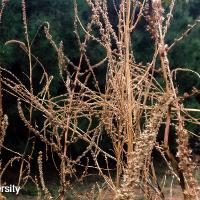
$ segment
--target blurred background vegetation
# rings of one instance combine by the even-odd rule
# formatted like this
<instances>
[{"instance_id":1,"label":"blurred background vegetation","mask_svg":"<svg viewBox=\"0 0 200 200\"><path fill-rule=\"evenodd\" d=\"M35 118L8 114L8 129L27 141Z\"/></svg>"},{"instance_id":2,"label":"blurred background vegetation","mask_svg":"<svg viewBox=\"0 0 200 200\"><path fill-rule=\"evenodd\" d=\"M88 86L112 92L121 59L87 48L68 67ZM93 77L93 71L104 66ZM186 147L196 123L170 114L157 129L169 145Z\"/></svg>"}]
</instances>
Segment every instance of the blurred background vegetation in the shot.
<instances>
[{"instance_id":1,"label":"blurred background vegetation","mask_svg":"<svg viewBox=\"0 0 200 200\"><path fill-rule=\"evenodd\" d=\"M55 41L58 42L63 41L65 54L75 63L79 60L79 49L74 32L74 17L73 0L27 0L27 13L29 33L32 44L32 52L43 64L46 70L49 74L54 76L54 78L50 93L53 96L64 93L64 88L60 78L55 50L51 46L45 37L43 26L45 21L49 22L51 26L51 32ZM25 41L21 10L21 0L10 0L5 8L0 29L0 65L10 70L28 86L28 80L25 74L28 74L28 59L24 52L16 44L5 46L5 42L12 39ZM176 45L169 55L170 63L171 68L184 67L194 70L200 73L200 27L198 27L184 40ZM8 133L5 141L7 146L16 151L23 153L28 135L28 131L24 126L18 116L16 106L16 99L4 91L4 113L8 114L9 120L9 124ZM170 45L176 37L181 35L182 32L187 29L187 25L191 23L200 16L200 0L189 0L191 1L178 0L174 11L172 24L166 42ZM133 36L133 46L136 62L141 62L145 63L149 62L153 52L152 45L152 40L149 33L145 32L145 20L142 20ZM194 76L189 73L180 73L177 78L176 83L180 90L181 94L190 93L193 87L200 88L200 82ZM101 59L104 53L102 49L96 44L91 43L88 47L88 52L92 61L95 62ZM77 0L80 19L85 24L91 14L84 0ZM37 93L39 85L41 70L36 65L33 70L34 92ZM105 81L106 65L95 71L98 80L102 89L104 88ZM189 99L186 103L194 108L199 108L200 104L200 95ZM191 145L196 153L200 153L200 141L195 137L191 137ZM109 9L110 18L114 26L118 25L115 20L116 14L113 9L110 2ZM200 136L200 126L194 126L189 129ZM72 148L74 153L81 151L81 144ZM109 139L105 138L106 142L102 143L109 148ZM175 147L175 139L171 136L171 145ZM168 9L168 1L164 1L166 9ZM158 140L161 140L163 136L161 131ZM84 122L80 125L84 127ZM36 113L34 117L38 118ZM38 149L43 147L39 145ZM92 88L92 81L90 86Z\"/></svg>"}]
</instances>

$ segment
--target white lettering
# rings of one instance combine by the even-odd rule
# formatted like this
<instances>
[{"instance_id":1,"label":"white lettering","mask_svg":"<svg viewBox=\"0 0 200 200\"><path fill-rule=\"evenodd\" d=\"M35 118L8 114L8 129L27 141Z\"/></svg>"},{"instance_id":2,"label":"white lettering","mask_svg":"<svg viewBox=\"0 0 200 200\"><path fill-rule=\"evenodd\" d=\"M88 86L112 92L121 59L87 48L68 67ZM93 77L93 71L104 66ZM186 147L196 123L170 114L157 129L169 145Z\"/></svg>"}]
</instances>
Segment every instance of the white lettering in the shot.
<instances>
[{"instance_id":1,"label":"white lettering","mask_svg":"<svg viewBox=\"0 0 200 200\"><path fill-rule=\"evenodd\" d=\"M12 192L12 191L10 187L11 186L5 186L5 192Z\"/></svg>"},{"instance_id":2,"label":"white lettering","mask_svg":"<svg viewBox=\"0 0 200 200\"><path fill-rule=\"evenodd\" d=\"M16 193L16 195L18 195L21 188L18 186L12 185L8 185L10 186L0 186L0 193L5 193L3 192L8 193Z\"/></svg>"},{"instance_id":3,"label":"white lettering","mask_svg":"<svg viewBox=\"0 0 200 200\"><path fill-rule=\"evenodd\" d=\"M16 195L18 195L21 188L16 186L15 189L16 187Z\"/></svg>"}]
</instances>

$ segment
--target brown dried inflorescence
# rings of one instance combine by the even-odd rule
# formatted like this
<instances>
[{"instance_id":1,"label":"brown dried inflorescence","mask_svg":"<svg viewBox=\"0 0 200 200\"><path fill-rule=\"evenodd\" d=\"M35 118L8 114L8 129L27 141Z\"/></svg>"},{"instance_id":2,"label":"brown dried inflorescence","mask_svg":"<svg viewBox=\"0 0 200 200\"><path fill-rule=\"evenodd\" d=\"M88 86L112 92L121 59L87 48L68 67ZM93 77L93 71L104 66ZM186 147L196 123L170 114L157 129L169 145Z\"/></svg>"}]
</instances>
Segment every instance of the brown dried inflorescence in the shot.
<instances>
[{"instance_id":1,"label":"brown dried inflorescence","mask_svg":"<svg viewBox=\"0 0 200 200\"><path fill-rule=\"evenodd\" d=\"M7 76L2 78L3 85L7 87L7 91L18 98L18 107L19 115L30 132L40 139L48 149L60 159L60 167L58 167L60 182L59 198L64 200L67 188L71 186L69 177L76 176L76 166L81 166L85 168L80 180L87 176L90 168L97 170L104 179L108 187L114 191L116 199L137 199L136 190L141 188L146 199L163 199L164 195L156 177L153 167L152 150L156 147L166 162L168 167L179 181L182 188L185 199L197 199L197 185L193 175L193 164L190 159L190 151L188 147L188 132L183 124L187 119L184 115L190 116L189 123L200 123L200 122L188 113L192 109L184 108L183 104L184 98L178 96L178 89L175 88L168 58L169 51L177 41L170 46L165 43L165 39L172 16L174 1L171 1L169 13L165 13L161 1L157 0L151 1L123 0L113 5L117 15L118 26L114 28L110 19L107 0L86 0L91 10L91 18L87 25L83 25L78 14L78 4L74 6L75 16L74 27L79 47L79 61L75 64L64 53L64 47L62 41L58 44L53 39L49 23L45 22L44 31L48 40L57 53L58 63L58 69L66 92L59 96L51 96L50 91L54 77L49 75L39 60L32 54L29 40L25 1L22 1L22 10L26 44L20 41L12 40L7 42L6 45L17 43L29 56L29 79L30 87L28 88L14 75L6 69L2 69ZM149 63L143 64L136 62L132 45L132 35L144 15L148 23L147 31L151 33L153 38L155 51ZM32 75L32 64L35 60L43 71L40 84L44 87L37 94L33 94ZM105 51L105 56L95 64L92 60L87 50L91 40L95 42ZM178 160L171 154L168 143L170 126L177 126ZM102 92L95 73L95 69L103 65L107 67L105 87ZM46 198L51 198L43 177L43 171L42 152L38 158L40 184ZM82 140L86 146L81 153L75 158L70 157L69 146L77 143ZM111 140L114 152L107 149L103 149L100 143L104 131ZM41 113L44 125L40 126L32 120L32 113L36 110ZM162 124L165 128L163 145L157 144L156 140ZM114 182L110 172L109 163L110 159L116 163L116 176ZM18 155L22 160L21 168L23 173L24 163L28 164L30 160L24 159L24 155ZM101 167L99 158L103 158L107 166L107 170ZM88 155L93 158L93 165L89 166ZM38 178L32 178L39 189ZM92 79L94 87L90 88L88 83ZM83 158L87 160L85 167L81 162ZM85 127L80 126L81 121L85 122ZM162 87L159 83L158 79L163 81ZM25 111L28 105L29 116ZM25 175L21 173L21 181ZM80 29L85 35L80 34ZM30 179L30 172L27 176ZM192 96L198 93L194 92Z\"/></svg>"}]
</instances>

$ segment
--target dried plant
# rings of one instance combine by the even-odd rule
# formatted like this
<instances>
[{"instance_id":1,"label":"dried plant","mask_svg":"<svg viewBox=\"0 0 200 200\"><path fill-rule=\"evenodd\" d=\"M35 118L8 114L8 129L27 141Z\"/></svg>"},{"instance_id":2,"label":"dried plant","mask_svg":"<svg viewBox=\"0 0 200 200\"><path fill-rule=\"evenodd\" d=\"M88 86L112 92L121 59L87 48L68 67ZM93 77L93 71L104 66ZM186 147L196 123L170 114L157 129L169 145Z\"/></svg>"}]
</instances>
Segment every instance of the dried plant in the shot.
<instances>
[{"instance_id":1,"label":"dried plant","mask_svg":"<svg viewBox=\"0 0 200 200\"><path fill-rule=\"evenodd\" d=\"M7 75L1 78L6 91L17 97L19 114L26 127L36 136L54 153L60 158L60 199L64 200L67 190L70 186L70 176L76 175L76 166L81 165L81 160L89 154L93 157L94 167L86 164L83 178L87 173L87 169L91 167L97 169L108 185L115 192L115 199L137 199L137 189L141 188L146 199L164 199L163 191L157 180L151 157L153 148L158 149L166 162L169 168L180 183L185 199L198 199L198 185L193 175L194 165L191 159L191 151L188 146L188 131L185 126L185 122L200 124L200 120L190 113L200 110L185 108L183 102L186 97L180 97L178 90L174 84L173 74L185 69L171 70L168 55L172 47L186 36L199 23L199 19L179 38L170 45L166 44L165 40L169 27L175 2L172 0L168 14L164 9L161 0L147 1L121 0L118 5L114 0L114 8L117 12L118 22L117 29L112 26L108 11L108 0L86 0L91 10L90 20L85 27L79 19L77 2L74 6L75 16L75 33L80 47L79 51L80 55L78 64L73 63L64 53L64 47L61 41L58 45L52 37L49 23L45 22L44 29L46 37L57 52L59 72L67 92L59 96L51 96L49 90L52 84L53 76L49 76L42 65L32 53L29 40L25 1L22 1L22 9L26 43L14 40L8 41L7 45L16 43L27 53L29 60L29 87L25 86L14 74L3 68L1 70ZM134 49L132 49L132 37L142 17L146 19L148 25L146 29L151 34L154 47L154 53L150 62L143 65L136 61L134 57ZM33 94L32 75L32 67L34 62L39 63L43 70L42 80L43 88L38 94ZM104 49L106 56L96 64L92 64L87 48L89 41L94 41ZM94 69L106 64L107 69L105 91L101 90L95 74ZM178 150L176 157L170 152L168 143L169 137L169 130L171 126L175 126L176 130ZM70 158L69 149L70 144L75 144L80 140L87 144L85 150L75 159ZM103 149L99 144L104 129L112 141L114 155ZM100 157L105 159L107 165L111 159L116 162L116 178L113 182L109 167L105 171L98 162ZM42 164L42 155L39 155L38 159L40 183L47 199L52 198L44 182ZM37 121L32 121L32 113L36 110L42 113L43 127L37 127ZM155 143L162 123L165 127L163 145ZM93 79L95 89L91 89L88 85L89 78ZM87 123L87 127L81 128L78 123L84 119ZM29 105L29 116L25 115L26 105ZM198 94L200 90L196 89L191 94L191 96ZM159 84L158 77L164 82L164 86ZM22 159L21 169L24 169L24 159ZM94 120L98 121L97 126L93 125ZM82 69L83 63L88 66ZM80 36L80 28L84 35ZM70 68L75 71L72 75ZM158 71L159 75L155 76Z\"/></svg>"},{"instance_id":2,"label":"dried plant","mask_svg":"<svg viewBox=\"0 0 200 200\"><path fill-rule=\"evenodd\" d=\"M50 193L45 185L45 183L43 173L43 167L42 156L42 152L39 152L38 161L39 175L40 180L42 189L45 195L44 198L47 199L53 199Z\"/></svg>"}]
</instances>

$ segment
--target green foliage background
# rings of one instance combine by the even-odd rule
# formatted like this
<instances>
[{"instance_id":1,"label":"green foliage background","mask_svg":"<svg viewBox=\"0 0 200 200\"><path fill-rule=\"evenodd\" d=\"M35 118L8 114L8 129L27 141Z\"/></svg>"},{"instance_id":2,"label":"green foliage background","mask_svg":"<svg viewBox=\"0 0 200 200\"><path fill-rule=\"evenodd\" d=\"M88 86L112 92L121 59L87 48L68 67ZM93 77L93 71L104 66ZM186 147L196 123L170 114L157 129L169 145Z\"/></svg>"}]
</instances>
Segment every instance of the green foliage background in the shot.
<instances>
[{"instance_id":1,"label":"green foliage background","mask_svg":"<svg viewBox=\"0 0 200 200\"><path fill-rule=\"evenodd\" d=\"M51 26L51 32L55 41L58 43L62 40L64 45L64 51L75 64L79 57L79 51L75 36L73 33L74 28L73 23L74 15L73 0L33 0L35 1L27 0L27 13L29 33L32 41L32 52L42 62L49 74L54 76L54 84L52 84L51 95L56 95L62 93L63 89L58 70L56 54L54 50L46 39L44 34L43 27L45 21L49 22ZM6 41L13 39L24 41L24 34L21 10L21 0L10 0L4 11L2 22L0 25L0 65L10 70L20 78L21 78L26 85L28 81L23 72L28 74L28 62L26 55L17 45L5 46ZM199 63L200 61L200 26L192 32L188 38L181 42L173 49L169 55L170 62L172 68L181 67L186 67L200 73ZM200 14L200 0L190 0L188 4L186 1L177 1L171 27L166 42L171 45L174 38L181 35L179 34L187 29L187 25L193 22ZM23 128L23 125L17 115L16 106L16 100L5 93L4 97L5 107L5 111L9 116L10 125L8 131L9 133L7 139L8 143L15 143L17 148L23 151L22 142L27 130ZM142 20L133 36L133 45L136 61L145 63L149 61L153 51L151 44L152 40L149 33L145 32L145 21ZM190 92L193 86L200 89L200 82L190 73L180 73L176 81L177 85L180 89L181 93ZM96 62L103 57L104 52L98 45L91 43L88 48L88 52L92 61ZM90 10L84 0L77 0L80 18L85 24L90 15ZM34 89L36 93L39 87L38 83L40 79L40 69L36 66L33 71ZM105 82L106 66L96 71L97 78L100 82L102 89ZM195 108L200 106L200 95L185 103ZM114 19L116 15L109 4L110 12L110 19L116 27L116 22ZM200 133L200 128L196 126L189 128L196 133ZM168 9L168 2L165 0L166 9Z\"/></svg>"}]
</instances>

